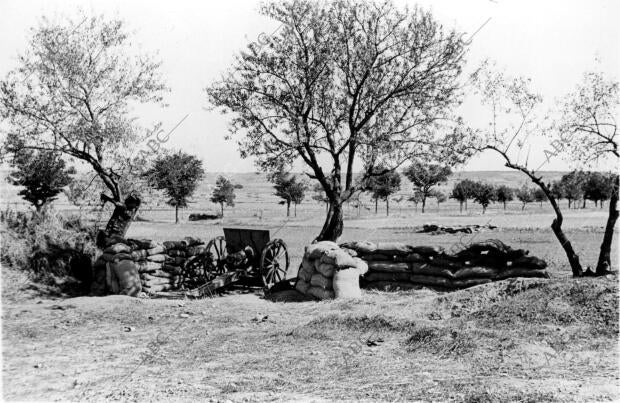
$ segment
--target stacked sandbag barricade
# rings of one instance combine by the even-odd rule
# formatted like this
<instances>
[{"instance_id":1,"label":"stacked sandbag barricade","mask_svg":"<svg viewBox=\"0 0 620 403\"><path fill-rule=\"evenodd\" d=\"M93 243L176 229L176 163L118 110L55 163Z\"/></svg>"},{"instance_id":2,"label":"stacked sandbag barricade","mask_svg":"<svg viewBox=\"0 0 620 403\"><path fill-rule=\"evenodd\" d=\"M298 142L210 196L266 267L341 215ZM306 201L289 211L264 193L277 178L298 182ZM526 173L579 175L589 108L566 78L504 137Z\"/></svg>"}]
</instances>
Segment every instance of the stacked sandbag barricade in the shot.
<instances>
[{"instance_id":1,"label":"stacked sandbag barricade","mask_svg":"<svg viewBox=\"0 0 620 403\"><path fill-rule=\"evenodd\" d=\"M365 241L344 243L340 246L352 250L368 264L368 271L362 278L362 286L366 288L385 289L407 289L425 286L441 289L460 289L513 277L532 277L549 278L546 271L547 263L543 260L534 256L529 256L527 251L520 249L513 249L497 240L489 240L482 242L471 244L457 253L448 254L441 247L415 246L394 242L382 242L376 243Z\"/></svg>"},{"instance_id":2,"label":"stacked sandbag barricade","mask_svg":"<svg viewBox=\"0 0 620 403\"><path fill-rule=\"evenodd\" d=\"M354 251L341 248L334 242L323 241L307 246L299 269L297 282L295 286L296 290L303 294L308 295L320 300L338 298L361 298L359 279L368 269L366 263L357 257Z\"/></svg>"},{"instance_id":3,"label":"stacked sandbag barricade","mask_svg":"<svg viewBox=\"0 0 620 403\"><path fill-rule=\"evenodd\" d=\"M164 291L175 290L192 283L194 279L182 277L188 273L184 269L185 262L192 257L204 253L205 247L200 239L187 237L180 241L168 241L161 243L150 240L142 240L126 239L104 247L103 253L94 264L95 278L92 289L94 295L103 295L107 293L136 296L141 292L152 294Z\"/></svg>"}]
</instances>

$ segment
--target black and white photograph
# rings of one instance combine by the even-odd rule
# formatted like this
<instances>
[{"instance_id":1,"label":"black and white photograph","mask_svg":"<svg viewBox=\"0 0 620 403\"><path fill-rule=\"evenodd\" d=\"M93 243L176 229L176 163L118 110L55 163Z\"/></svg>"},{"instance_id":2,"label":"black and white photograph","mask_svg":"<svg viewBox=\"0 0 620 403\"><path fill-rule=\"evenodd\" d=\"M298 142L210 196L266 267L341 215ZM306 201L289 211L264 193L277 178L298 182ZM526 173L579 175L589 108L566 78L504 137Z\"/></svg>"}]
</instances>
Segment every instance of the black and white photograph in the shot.
<instances>
[{"instance_id":1,"label":"black and white photograph","mask_svg":"<svg viewBox=\"0 0 620 403\"><path fill-rule=\"evenodd\" d=\"M139 402L620 402L618 235L620 80L620 3L610 0L236 0L216 2L192 0L0 0L0 244L2 401Z\"/></svg>"}]
</instances>

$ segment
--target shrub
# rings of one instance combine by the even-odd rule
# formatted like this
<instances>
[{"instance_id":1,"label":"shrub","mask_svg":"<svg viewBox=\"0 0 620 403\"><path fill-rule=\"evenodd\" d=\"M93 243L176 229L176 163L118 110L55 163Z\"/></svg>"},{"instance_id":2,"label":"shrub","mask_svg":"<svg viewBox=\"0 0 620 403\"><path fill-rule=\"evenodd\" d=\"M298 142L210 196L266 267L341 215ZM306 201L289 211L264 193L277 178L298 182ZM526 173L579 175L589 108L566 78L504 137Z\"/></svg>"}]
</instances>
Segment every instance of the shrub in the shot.
<instances>
[{"instance_id":1,"label":"shrub","mask_svg":"<svg viewBox=\"0 0 620 403\"><path fill-rule=\"evenodd\" d=\"M34 279L43 282L53 282L54 278L70 276L81 282L86 286L90 280L92 262L96 253L94 228L86 227L80 218L70 217L65 217L49 210L41 213L17 212L8 209L0 213L0 224L2 228L2 238L0 242L0 250L2 263L19 270L23 270L33 275Z\"/></svg>"}]
</instances>

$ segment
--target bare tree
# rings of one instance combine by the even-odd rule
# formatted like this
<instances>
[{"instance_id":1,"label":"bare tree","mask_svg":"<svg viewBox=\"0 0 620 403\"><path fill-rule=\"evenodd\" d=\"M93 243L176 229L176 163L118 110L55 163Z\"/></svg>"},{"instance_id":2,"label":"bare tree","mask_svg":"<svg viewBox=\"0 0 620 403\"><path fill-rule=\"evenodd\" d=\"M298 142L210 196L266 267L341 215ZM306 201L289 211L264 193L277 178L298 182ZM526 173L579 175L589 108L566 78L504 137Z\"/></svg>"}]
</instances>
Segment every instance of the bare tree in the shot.
<instances>
[{"instance_id":1,"label":"bare tree","mask_svg":"<svg viewBox=\"0 0 620 403\"><path fill-rule=\"evenodd\" d=\"M551 137L556 153L561 153L573 160L588 165L600 161L610 161L617 165L619 158L617 127L616 119L619 114L620 102L620 83L605 77L603 73L597 72L588 72L574 91L566 95L559 103L559 115L553 120L548 132ZM619 187L618 175L611 174L611 188L608 218L596 268L596 275L603 275L608 272L611 266L611 247L614 227L619 215L617 204Z\"/></svg>"},{"instance_id":2,"label":"bare tree","mask_svg":"<svg viewBox=\"0 0 620 403\"><path fill-rule=\"evenodd\" d=\"M530 90L530 80L523 78L509 78L493 64L487 61L472 76L472 81L477 92L481 96L483 105L488 107L490 120L488 128L480 131L482 143L479 147L480 150L492 150L496 152L504 159L506 167L522 172L544 192L553 208L556 217L550 226L565 252L572 270L573 276L578 277L583 276L583 270L578 256L574 250L572 245L562 229L563 215L558 203L550 189L550 185L544 182L537 169L529 166L529 149L525 149L527 144L527 138L538 129L535 124L535 114L542 101L542 97Z\"/></svg>"},{"instance_id":3,"label":"bare tree","mask_svg":"<svg viewBox=\"0 0 620 403\"><path fill-rule=\"evenodd\" d=\"M444 29L430 14L417 8L401 10L388 1L372 2L345 0L318 2L307 0L293 0L263 5L261 13L283 24L276 34L264 39L263 46L252 44L238 55L231 72L205 90L211 104L232 115L231 133L242 132L239 142L241 156L254 156L261 169L271 171L300 159L310 169L309 176L321 184L328 200L328 213L317 240L337 240L343 229L343 205L359 188L354 178L355 164L359 160L362 180L394 170L411 157L442 153L455 156L464 137L456 128L460 122L452 117L451 109L460 99L459 81L465 47L461 33ZM375 169L381 163L386 169Z\"/></svg>"}]
</instances>

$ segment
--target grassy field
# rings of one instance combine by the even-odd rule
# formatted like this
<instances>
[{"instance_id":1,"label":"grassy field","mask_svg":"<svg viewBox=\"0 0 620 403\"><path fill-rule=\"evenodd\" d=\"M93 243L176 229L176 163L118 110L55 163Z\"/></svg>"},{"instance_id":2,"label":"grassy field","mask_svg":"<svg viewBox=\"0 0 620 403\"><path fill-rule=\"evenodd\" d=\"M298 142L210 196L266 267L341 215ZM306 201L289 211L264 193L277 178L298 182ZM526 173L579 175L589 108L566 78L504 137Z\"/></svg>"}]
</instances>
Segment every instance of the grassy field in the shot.
<instances>
[{"instance_id":1,"label":"grassy field","mask_svg":"<svg viewBox=\"0 0 620 403\"><path fill-rule=\"evenodd\" d=\"M529 205L523 212L518 204L511 204L506 212L497 205L482 215L477 205L460 214L457 205L448 203L422 214L411 206L394 206L389 218L381 211L347 208L343 240L396 240L418 245L440 245L449 249L493 237L547 260L551 279L512 279L450 293L422 289L396 292L365 291L362 300L310 302L291 292L278 295L278 302L264 298L258 290L234 290L214 298L188 301L136 299L118 296L59 299L39 294L23 273L3 266L3 397L8 400L135 401L155 400L270 401L310 400L439 401L491 402L516 401L616 401L620 399L618 360L618 276L573 280L562 249L549 228L554 215L547 206ZM145 210L131 228L128 237L173 240L192 235L206 240L222 234L223 227L269 228L272 237L286 240L291 258L290 276L294 278L304 247L318 234L324 215L324 206L308 202L299 207L297 217L286 218L263 182L246 180L243 192L254 186L221 221L174 223L171 209ZM595 265L607 211L591 208L566 211L565 229L584 265ZM452 224L493 224L499 228L468 235L429 235L415 232L423 223ZM205 211L207 204L195 207L192 211ZM619 251L616 232L612 250ZM614 271L618 271L618 258L613 256Z\"/></svg>"}]
</instances>

